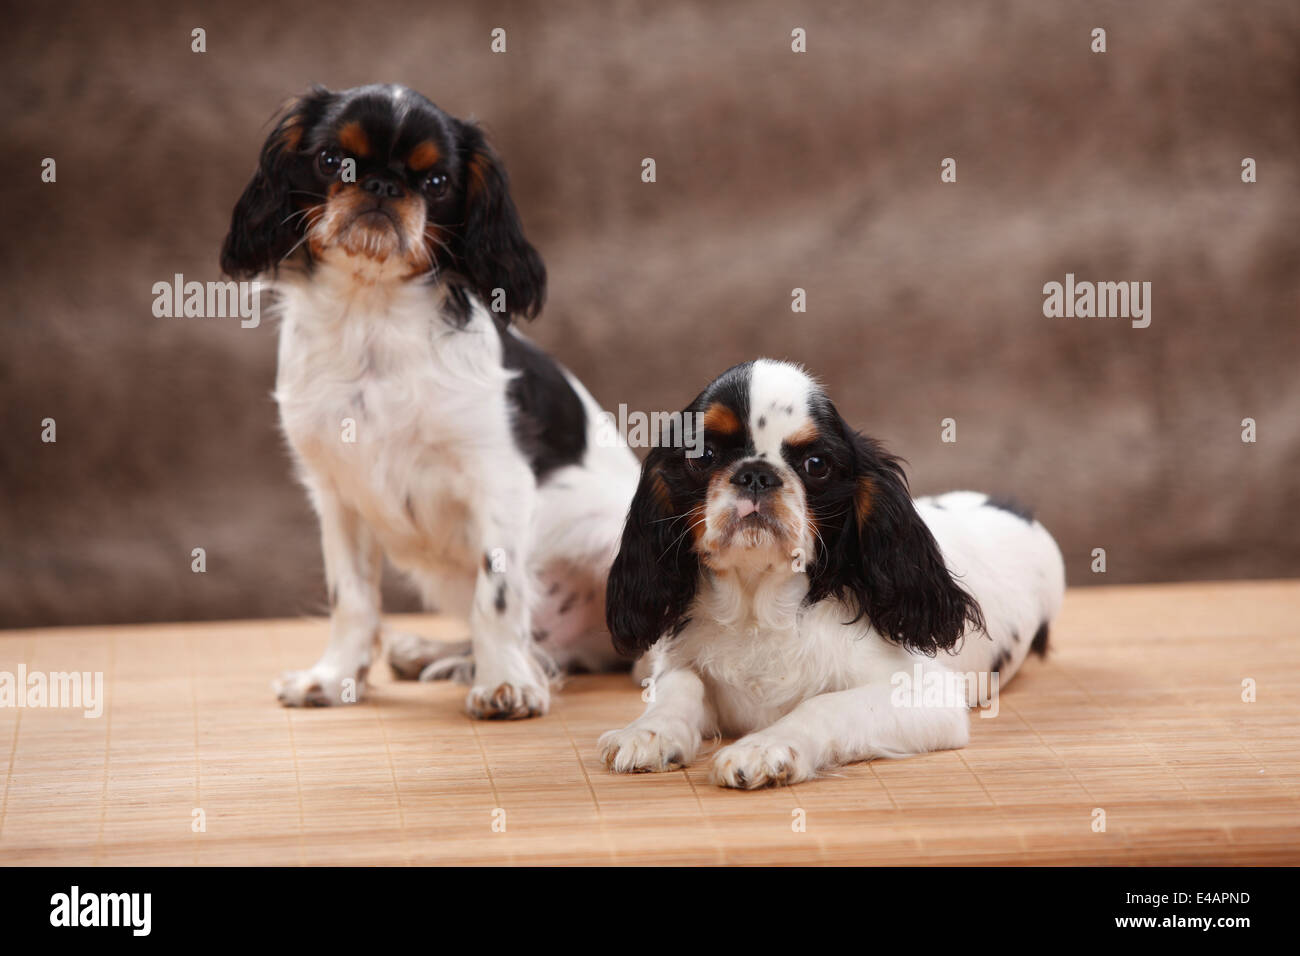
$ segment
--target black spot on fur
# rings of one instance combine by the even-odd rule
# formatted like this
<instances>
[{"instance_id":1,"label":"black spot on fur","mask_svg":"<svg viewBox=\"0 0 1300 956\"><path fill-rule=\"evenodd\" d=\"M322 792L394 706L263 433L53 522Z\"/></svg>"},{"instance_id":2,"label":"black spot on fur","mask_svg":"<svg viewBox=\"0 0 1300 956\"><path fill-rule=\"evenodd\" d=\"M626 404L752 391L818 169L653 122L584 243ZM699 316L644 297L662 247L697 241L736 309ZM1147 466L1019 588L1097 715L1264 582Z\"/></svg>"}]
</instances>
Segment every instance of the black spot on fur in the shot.
<instances>
[{"instance_id":1,"label":"black spot on fur","mask_svg":"<svg viewBox=\"0 0 1300 956\"><path fill-rule=\"evenodd\" d=\"M498 586L495 599L494 605L498 613L503 613L507 608L505 583L503 583Z\"/></svg>"},{"instance_id":2,"label":"black spot on fur","mask_svg":"<svg viewBox=\"0 0 1300 956\"><path fill-rule=\"evenodd\" d=\"M484 571L487 573L492 573L492 563L490 554L485 552L484 557Z\"/></svg>"},{"instance_id":3,"label":"black spot on fur","mask_svg":"<svg viewBox=\"0 0 1300 956\"><path fill-rule=\"evenodd\" d=\"M513 332L502 317L493 316L503 349L503 363L507 369L519 372L508 387L515 444L527 458L539 484L553 471L563 466L580 463L585 455L587 439L587 418L581 400L556 362L538 347Z\"/></svg>"},{"instance_id":4,"label":"black spot on fur","mask_svg":"<svg viewBox=\"0 0 1300 956\"><path fill-rule=\"evenodd\" d=\"M1007 512L1016 516L1028 523L1033 523L1034 519L1032 511L1019 503L1009 498L999 497L989 497L984 506Z\"/></svg>"},{"instance_id":5,"label":"black spot on fur","mask_svg":"<svg viewBox=\"0 0 1300 956\"><path fill-rule=\"evenodd\" d=\"M577 599L577 592L573 592L566 596L566 597L559 609L558 613L562 615L570 612L575 604Z\"/></svg>"},{"instance_id":6,"label":"black spot on fur","mask_svg":"<svg viewBox=\"0 0 1300 956\"><path fill-rule=\"evenodd\" d=\"M988 669L991 673L1000 671L1010 658L1010 655L1004 650L999 650L993 661Z\"/></svg>"},{"instance_id":7,"label":"black spot on fur","mask_svg":"<svg viewBox=\"0 0 1300 956\"><path fill-rule=\"evenodd\" d=\"M1038 629L1031 643L1030 652L1036 654L1041 658L1045 658L1048 647L1049 637L1049 628L1047 622L1043 622Z\"/></svg>"}]
</instances>

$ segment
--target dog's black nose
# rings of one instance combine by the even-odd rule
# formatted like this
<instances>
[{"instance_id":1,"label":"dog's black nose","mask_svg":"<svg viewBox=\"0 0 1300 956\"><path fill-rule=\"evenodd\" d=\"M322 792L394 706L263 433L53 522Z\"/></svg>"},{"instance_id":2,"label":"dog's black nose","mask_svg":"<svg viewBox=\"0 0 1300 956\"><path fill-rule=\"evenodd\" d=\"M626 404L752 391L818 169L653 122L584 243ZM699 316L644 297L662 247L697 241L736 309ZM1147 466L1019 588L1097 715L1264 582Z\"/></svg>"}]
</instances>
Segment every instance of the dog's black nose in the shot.
<instances>
[{"instance_id":1,"label":"dog's black nose","mask_svg":"<svg viewBox=\"0 0 1300 956\"><path fill-rule=\"evenodd\" d=\"M373 176L363 181L362 188L380 198L396 198L403 195L403 190L400 184L386 177Z\"/></svg>"},{"instance_id":2,"label":"dog's black nose","mask_svg":"<svg viewBox=\"0 0 1300 956\"><path fill-rule=\"evenodd\" d=\"M731 483L756 496L781 487L782 480L773 467L765 461L752 461L741 464L731 479Z\"/></svg>"}]
</instances>

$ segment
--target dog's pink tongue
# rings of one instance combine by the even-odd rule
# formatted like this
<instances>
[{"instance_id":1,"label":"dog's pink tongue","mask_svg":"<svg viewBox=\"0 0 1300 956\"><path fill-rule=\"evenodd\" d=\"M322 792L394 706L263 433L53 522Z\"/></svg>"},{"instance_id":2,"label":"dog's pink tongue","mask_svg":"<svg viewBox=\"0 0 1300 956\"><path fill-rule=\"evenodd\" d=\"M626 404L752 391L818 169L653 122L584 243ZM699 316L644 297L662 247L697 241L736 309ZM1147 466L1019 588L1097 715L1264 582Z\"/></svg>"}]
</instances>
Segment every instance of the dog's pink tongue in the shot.
<instances>
[{"instance_id":1,"label":"dog's pink tongue","mask_svg":"<svg viewBox=\"0 0 1300 956\"><path fill-rule=\"evenodd\" d=\"M743 518L759 510L758 503L748 498L744 498L739 501L736 506L736 510L738 518Z\"/></svg>"}]
</instances>

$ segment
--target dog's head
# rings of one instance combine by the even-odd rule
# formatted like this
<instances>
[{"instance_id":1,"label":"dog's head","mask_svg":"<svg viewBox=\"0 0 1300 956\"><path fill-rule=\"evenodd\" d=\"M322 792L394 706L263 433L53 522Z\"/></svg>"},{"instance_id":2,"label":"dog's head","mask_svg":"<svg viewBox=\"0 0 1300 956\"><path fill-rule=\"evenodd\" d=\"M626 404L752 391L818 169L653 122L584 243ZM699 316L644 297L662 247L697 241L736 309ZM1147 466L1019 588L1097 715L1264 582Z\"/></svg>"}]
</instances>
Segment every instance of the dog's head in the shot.
<instances>
[{"instance_id":1,"label":"dog's head","mask_svg":"<svg viewBox=\"0 0 1300 956\"><path fill-rule=\"evenodd\" d=\"M397 85L375 85L340 91L314 88L285 108L260 152L257 169L236 205L221 256L222 269L238 279L271 273L290 260L310 268L333 268L376 279L411 281L433 276L458 277L485 301L500 301L507 314L534 317L544 301L546 276L540 257L525 238L502 165L477 126L448 115L419 93Z\"/></svg>"},{"instance_id":2,"label":"dog's head","mask_svg":"<svg viewBox=\"0 0 1300 956\"><path fill-rule=\"evenodd\" d=\"M954 646L969 626L984 627L977 603L954 580L933 537L914 507L901 465L878 444L849 427L819 385L796 365L762 359L727 370L687 407L685 420L704 427L703 455L692 456L683 448L659 447L647 457L608 584L607 618L619 652L634 656L684 625L704 574L738 573L752 580L766 575L807 574L806 604L833 599L846 605L846 620L866 618L884 638L929 654Z\"/></svg>"}]
</instances>

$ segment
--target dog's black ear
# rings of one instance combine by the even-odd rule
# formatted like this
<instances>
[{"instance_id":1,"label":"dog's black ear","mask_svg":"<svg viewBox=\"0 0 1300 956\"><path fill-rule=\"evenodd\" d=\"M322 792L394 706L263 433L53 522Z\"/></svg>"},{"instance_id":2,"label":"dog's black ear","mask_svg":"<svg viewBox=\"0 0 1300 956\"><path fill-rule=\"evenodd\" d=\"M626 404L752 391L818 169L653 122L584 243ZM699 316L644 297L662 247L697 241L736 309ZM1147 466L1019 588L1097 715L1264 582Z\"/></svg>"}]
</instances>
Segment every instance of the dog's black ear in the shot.
<instances>
[{"instance_id":1,"label":"dog's black ear","mask_svg":"<svg viewBox=\"0 0 1300 956\"><path fill-rule=\"evenodd\" d=\"M546 271L540 255L526 239L509 187L504 168L477 125L461 122L461 153L464 164L465 218L458 236L457 260L459 269L486 307L492 309L504 297L502 305L506 316L536 317L544 302L546 293Z\"/></svg>"},{"instance_id":2,"label":"dog's black ear","mask_svg":"<svg viewBox=\"0 0 1300 956\"><path fill-rule=\"evenodd\" d=\"M671 452L666 448L655 448L647 457L623 532L620 549L608 576L605 618L616 649L621 655L636 658L666 634L676 634L686 622L686 614L695 594L701 566L694 551L690 523L700 518L689 511L678 515L662 471Z\"/></svg>"},{"instance_id":3,"label":"dog's black ear","mask_svg":"<svg viewBox=\"0 0 1300 956\"><path fill-rule=\"evenodd\" d=\"M223 272L237 279L251 278L274 269L299 241L305 229L305 204L323 201L318 185L292 162L301 148L308 127L323 109L332 94L322 88L314 88L282 110L279 120L262 147L257 167L233 210L230 229L223 243L221 265Z\"/></svg>"},{"instance_id":4,"label":"dog's black ear","mask_svg":"<svg viewBox=\"0 0 1300 956\"><path fill-rule=\"evenodd\" d=\"M846 602L861 617L864 613L875 630L888 639L929 656L955 647L969 628L984 631L983 615L977 601L954 579L931 532L915 508L901 464L875 441L844 427L856 460L852 485L843 496L842 523L821 532L827 548L811 570L809 602L832 595Z\"/></svg>"}]
</instances>

